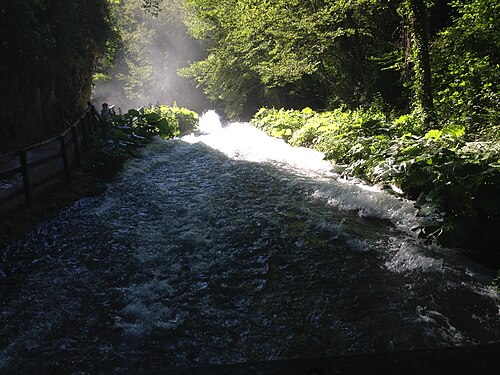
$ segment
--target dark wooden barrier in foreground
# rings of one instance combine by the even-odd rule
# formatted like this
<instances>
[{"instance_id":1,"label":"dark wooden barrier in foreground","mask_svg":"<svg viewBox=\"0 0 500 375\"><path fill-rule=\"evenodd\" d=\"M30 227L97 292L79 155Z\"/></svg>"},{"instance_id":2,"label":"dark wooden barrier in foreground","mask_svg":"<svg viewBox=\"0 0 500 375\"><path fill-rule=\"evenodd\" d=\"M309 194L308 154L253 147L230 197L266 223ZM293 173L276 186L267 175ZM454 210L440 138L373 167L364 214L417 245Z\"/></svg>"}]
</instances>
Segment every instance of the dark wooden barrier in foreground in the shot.
<instances>
[{"instance_id":1,"label":"dark wooden barrier in foreground","mask_svg":"<svg viewBox=\"0 0 500 375\"><path fill-rule=\"evenodd\" d=\"M36 195L46 191L56 184L62 181L71 182L71 172L72 168L79 166L81 161L81 153L89 147L90 134L96 131L100 122L99 115L93 106L89 105L87 109L72 125L68 119L63 117L63 121L67 127L62 133L57 136L22 149L17 152L13 152L0 156L0 214L6 213L13 209L25 204L30 205Z\"/></svg>"},{"instance_id":2,"label":"dark wooden barrier in foreground","mask_svg":"<svg viewBox=\"0 0 500 375\"><path fill-rule=\"evenodd\" d=\"M407 375L482 374L498 374L500 366L500 343L493 343L484 345L464 347L440 348L432 350L428 350L350 355L325 358L319 358L297 359L235 364L231 365L216 365L192 368L156 370L139 373L143 375L392 375L396 374Z\"/></svg>"}]
</instances>

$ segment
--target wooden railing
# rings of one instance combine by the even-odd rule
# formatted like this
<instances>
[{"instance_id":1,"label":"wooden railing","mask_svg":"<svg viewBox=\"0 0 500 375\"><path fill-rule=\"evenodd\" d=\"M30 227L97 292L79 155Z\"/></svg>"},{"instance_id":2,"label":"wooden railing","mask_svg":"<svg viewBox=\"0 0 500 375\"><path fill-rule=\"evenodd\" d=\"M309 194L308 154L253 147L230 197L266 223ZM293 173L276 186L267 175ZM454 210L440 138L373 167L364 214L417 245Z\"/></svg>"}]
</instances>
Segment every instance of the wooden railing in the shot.
<instances>
[{"instance_id":1,"label":"wooden railing","mask_svg":"<svg viewBox=\"0 0 500 375\"><path fill-rule=\"evenodd\" d=\"M0 215L26 204L30 206L35 196L46 191L61 181L71 182L71 169L80 165L82 151L88 149L90 140L90 134L96 131L100 123L99 115L93 106L89 102L89 107L72 125L68 120L68 116L64 116L63 120L68 126L62 133L57 136L14 152L0 156Z\"/></svg>"}]
</instances>

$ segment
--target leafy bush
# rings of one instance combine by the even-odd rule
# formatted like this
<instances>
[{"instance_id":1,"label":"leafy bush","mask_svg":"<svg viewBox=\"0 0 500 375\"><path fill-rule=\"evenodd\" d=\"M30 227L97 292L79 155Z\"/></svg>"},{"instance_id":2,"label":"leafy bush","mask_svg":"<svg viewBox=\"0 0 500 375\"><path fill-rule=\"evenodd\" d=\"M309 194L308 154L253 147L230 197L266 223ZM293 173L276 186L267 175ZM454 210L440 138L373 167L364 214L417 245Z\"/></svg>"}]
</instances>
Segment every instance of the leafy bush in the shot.
<instances>
[{"instance_id":1,"label":"leafy bush","mask_svg":"<svg viewBox=\"0 0 500 375\"><path fill-rule=\"evenodd\" d=\"M170 112L175 118L177 122L179 131L181 135L191 132L195 130L198 124L198 114L195 112L188 109L175 106L171 107L163 106L158 107L161 113Z\"/></svg>"},{"instance_id":2,"label":"leafy bush","mask_svg":"<svg viewBox=\"0 0 500 375\"><path fill-rule=\"evenodd\" d=\"M112 125L103 129L93 140L98 155L97 160L103 166L111 166L111 168L119 168L124 161L130 157L136 156L139 148L144 146L150 142L156 135L166 139L172 138L181 134L181 129L185 132L193 131L196 127L198 122L198 114L185 108L162 106L158 106L137 110L132 108L126 113L122 115L116 115L112 117Z\"/></svg>"},{"instance_id":3,"label":"leafy bush","mask_svg":"<svg viewBox=\"0 0 500 375\"><path fill-rule=\"evenodd\" d=\"M193 131L196 127L198 123L198 114L188 109L184 108L164 106L155 106L139 110L131 109L123 115L119 115L113 116L113 120L115 127L130 135L132 139L138 135L143 138L150 139L156 135L166 139L174 137L186 132Z\"/></svg>"},{"instance_id":4,"label":"leafy bush","mask_svg":"<svg viewBox=\"0 0 500 375\"><path fill-rule=\"evenodd\" d=\"M392 162L392 167L384 169L377 179L390 179L397 182L409 198L416 199L416 205L423 220L420 229L423 235L438 238L440 242L448 246L461 247L479 250L492 250L499 239L500 221L500 170L498 161L500 157L500 142L466 142L457 133L451 134L444 131L432 130L423 137L404 140L395 140L396 150L388 159Z\"/></svg>"},{"instance_id":5,"label":"leafy bush","mask_svg":"<svg viewBox=\"0 0 500 375\"><path fill-rule=\"evenodd\" d=\"M289 110L281 109L279 110L263 108L257 112L251 122L257 127L267 132L269 135L282 138L288 142L295 132L303 127L309 118L313 117L314 113L310 108L306 108L302 111Z\"/></svg>"}]
</instances>

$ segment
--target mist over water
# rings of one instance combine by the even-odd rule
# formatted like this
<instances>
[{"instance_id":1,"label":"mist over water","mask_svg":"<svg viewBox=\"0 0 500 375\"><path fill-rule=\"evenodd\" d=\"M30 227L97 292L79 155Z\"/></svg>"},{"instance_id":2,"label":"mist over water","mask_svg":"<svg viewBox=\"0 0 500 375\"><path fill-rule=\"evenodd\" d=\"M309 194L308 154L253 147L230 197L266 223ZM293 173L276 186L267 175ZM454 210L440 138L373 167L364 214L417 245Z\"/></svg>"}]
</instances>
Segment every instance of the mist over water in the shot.
<instances>
[{"instance_id":1,"label":"mist over water","mask_svg":"<svg viewBox=\"0 0 500 375\"><path fill-rule=\"evenodd\" d=\"M382 351L409 350L487 343L500 340L499 297L489 285L492 274L449 249L424 244L408 230L416 220L412 203L396 198L374 188L340 178L317 151L291 147L280 140L271 138L245 123L233 123L223 126L212 111L203 116L198 133L168 141L159 140L145 148L142 158L131 160L103 196L81 200L55 219L40 225L23 240L2 250L2 285L0 373L23 373L56 369L68 373L79 371L113 373L161 368Z\"/></svg>"},{"instance_id":2,"label":"mist over water","mask_svg":"<svg viewBox=\"0 0 500 375\"><path fill-rule=\"evenodd\" d=\"M180 77L177 73L180 68L187 67L190 62L198 60L204 57L205 53L197 41L190 37L184 22L182 7L177 1L165 1L162 10L156 16L144 11L142 7L142 1L132 0L126 0L113 6L116 19L120 26L119 43L121 47L116 53L114 61L106 70L107 80L94 80L91 100L97 105L105 102L115 105L125 111L131 108L152 105L175 105L188 108L201 113L206 108L210 105L201 87L196 87L189 79Z\"/></svg>"},{"instance_id":3,"label":"mist over water","mask_svg":"<svg viewBox=\"0 0 500 375\"><path fill-rule=\"evenodd\" d=\"M220 131L222 130L222 123L220 118L218 114L213 110L209 110L202 114L202 115L199 119L198 129L198 133L204 134L208 134L217 132L221 135ZM196 141L197 137L193 134L194 135L184 138L187 139L193 139Z\"/></svg>"}]
</instances>

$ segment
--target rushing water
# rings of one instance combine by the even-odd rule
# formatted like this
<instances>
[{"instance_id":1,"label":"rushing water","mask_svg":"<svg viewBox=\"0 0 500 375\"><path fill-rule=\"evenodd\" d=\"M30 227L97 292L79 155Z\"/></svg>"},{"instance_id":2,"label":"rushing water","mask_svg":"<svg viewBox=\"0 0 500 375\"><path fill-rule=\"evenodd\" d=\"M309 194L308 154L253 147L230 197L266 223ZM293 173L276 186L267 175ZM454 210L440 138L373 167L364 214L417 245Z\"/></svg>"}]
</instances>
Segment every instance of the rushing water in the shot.
<instances>
[{"instance_id":1,"label":"rushing water","mask_svg":"<svg viewBox=\"0 0 500 375\"><path fill-rule=\"evenodd\" d=\"M247 124L233 124L223 129L211 115L204 118L200 128L208 133L150 144L141 159L131 160L103 196L80 200L55 219L40 225L24 239L2 250L0 328L0 373L56 372L65 373L118 373L133 370L287 358L314 357L362 352L406 350L486 343L500 340L499 298L488 284L492 275L450 250L424 244L408 231L415 222L415 212L410 202L402 201L376 189L340 179L316 151L290 147L280 140L269 138Z\"/></svg>"}]
</instances>

